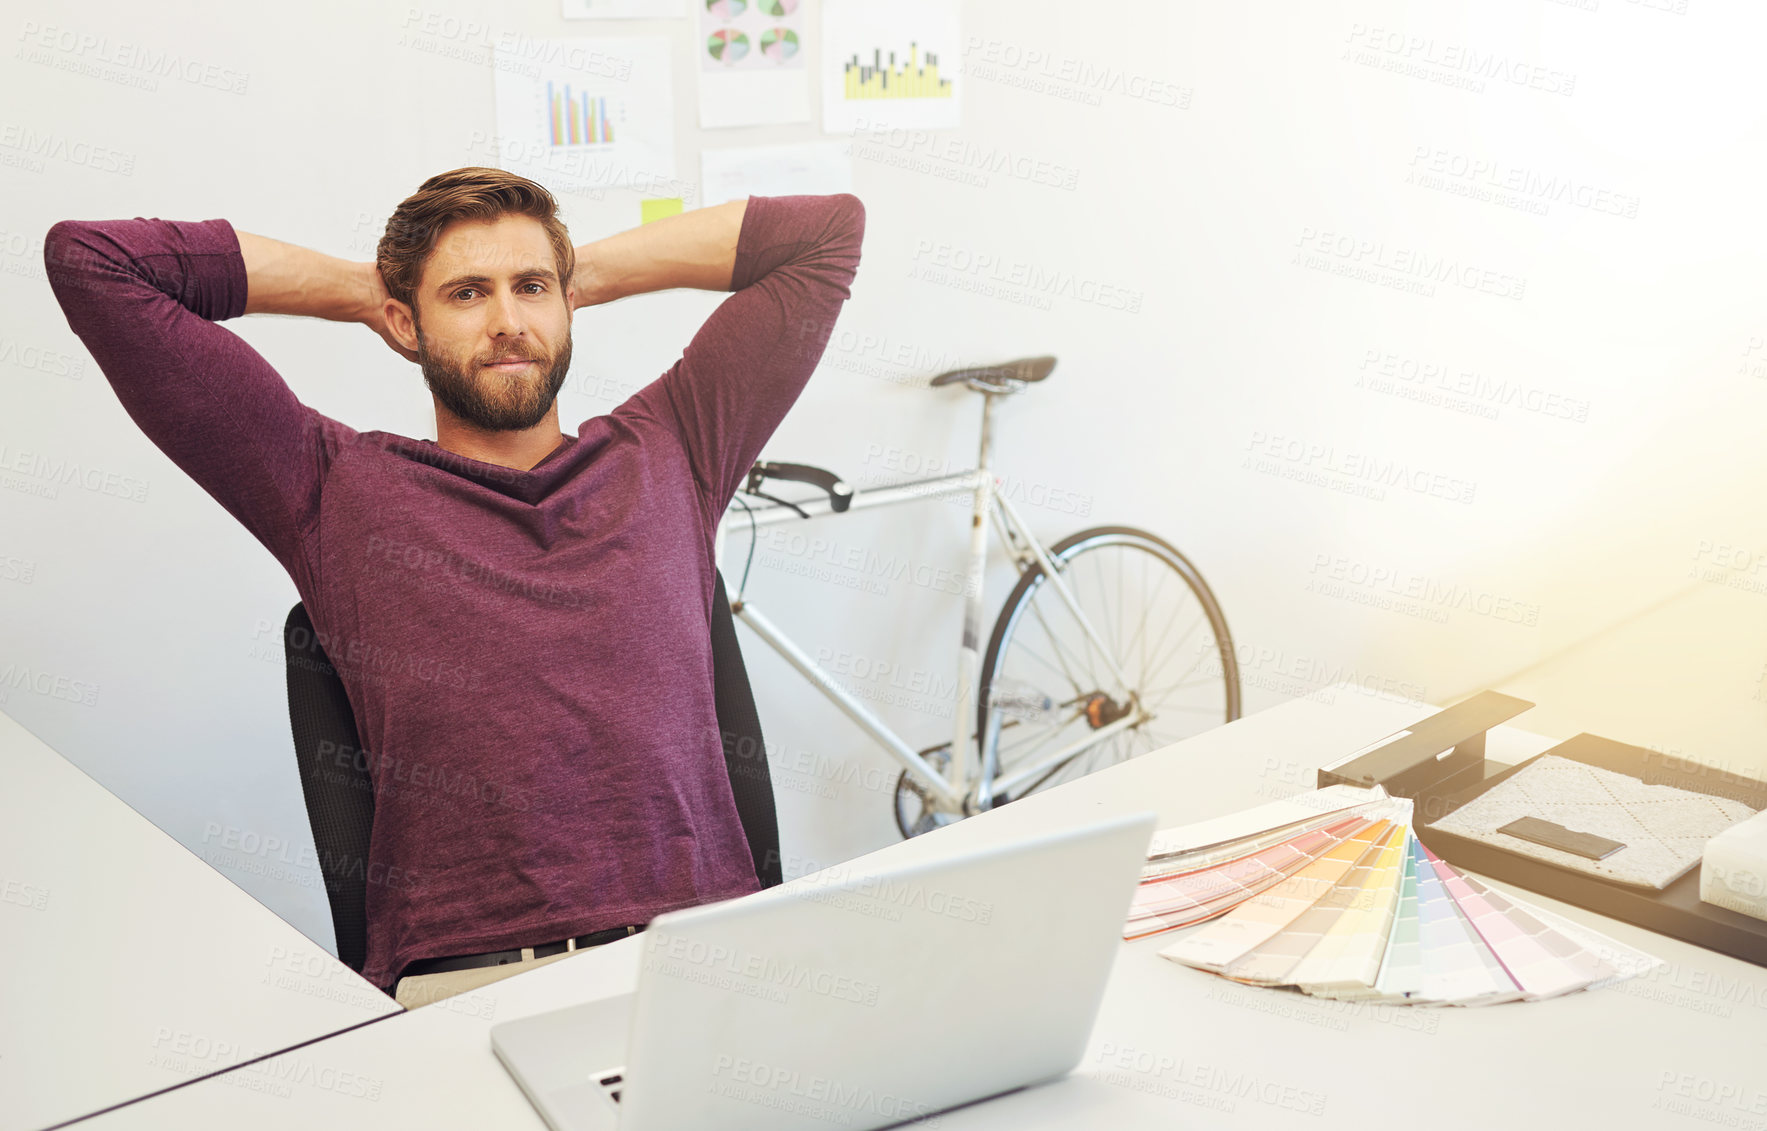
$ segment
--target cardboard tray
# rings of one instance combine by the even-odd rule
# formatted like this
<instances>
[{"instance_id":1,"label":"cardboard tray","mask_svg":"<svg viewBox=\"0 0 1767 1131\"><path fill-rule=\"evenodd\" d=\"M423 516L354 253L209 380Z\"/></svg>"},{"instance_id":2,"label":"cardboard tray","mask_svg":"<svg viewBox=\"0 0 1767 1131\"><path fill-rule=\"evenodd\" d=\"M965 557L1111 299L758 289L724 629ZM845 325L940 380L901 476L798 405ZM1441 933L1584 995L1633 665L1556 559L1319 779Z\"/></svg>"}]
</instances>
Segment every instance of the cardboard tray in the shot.
<instances>
[{"instance_id":1,"label":"cardboard tray","mask_svg":"<svg viewBox=\"0 0 1767 1131\"><path fill-rule=\"evenodd\" d=\"M1762 966L1767 966L1767 922L1699 900L1699 866L1661 890L1629 887L1419 824L1415 830L1421 841L1449 864ZM1446 815L1548 754L1635 777L1645 782L1734 799L1758 809L1767 809L1767 783L1676 759L1659 752L1584 733L1430 805L1433 820Z\"/></svg>"}]
</instances>

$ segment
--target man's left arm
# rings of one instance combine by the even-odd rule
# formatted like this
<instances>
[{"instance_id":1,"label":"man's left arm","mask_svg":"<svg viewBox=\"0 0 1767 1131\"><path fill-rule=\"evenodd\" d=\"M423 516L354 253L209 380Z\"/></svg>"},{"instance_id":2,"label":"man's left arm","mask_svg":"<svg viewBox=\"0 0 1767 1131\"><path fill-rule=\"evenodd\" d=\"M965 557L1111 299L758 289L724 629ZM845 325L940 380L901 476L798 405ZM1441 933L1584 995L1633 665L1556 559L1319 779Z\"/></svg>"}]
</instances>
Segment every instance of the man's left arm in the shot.
<instances>
[{"instance_id":1,"label":"man's left arm","mask_svg":"<svg viewBox=\"0 0 1767 1131\"><path fill-rule=\"evenodd\" d=\"M615 411L642 411L671 423L680 436L714 524L766 443L795 402L819 361L858 266L865 219L864 205L852 194L759 196L674 216L578 249L575 283L579 306L672 286L735 291L711 314L674 366Z\"/></svg>"}]
</instances>

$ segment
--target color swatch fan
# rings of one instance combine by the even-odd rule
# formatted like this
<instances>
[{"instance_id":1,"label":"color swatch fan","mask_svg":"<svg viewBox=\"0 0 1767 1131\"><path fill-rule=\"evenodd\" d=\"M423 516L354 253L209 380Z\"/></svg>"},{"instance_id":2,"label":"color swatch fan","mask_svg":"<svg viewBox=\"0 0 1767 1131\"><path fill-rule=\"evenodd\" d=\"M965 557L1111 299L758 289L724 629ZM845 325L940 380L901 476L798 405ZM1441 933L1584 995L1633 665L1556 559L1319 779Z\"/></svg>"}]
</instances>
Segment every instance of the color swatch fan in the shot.
<instances>
[{"instance_id":1,"label":"color swatch fan","mask_svg":"<svg viewBox=\"0 0 1767 1131\"><path fill-rule=\"evenodd\" d=\"M1157 833L1125 926L1125 939L1183 931L1160 955L1245 984L1293 988L1311 995L1391 1004L1476 1005L1551 997L1627 978L1661 964L1660 960L1461 874L1421 844L1412 831L1410 800L1386 796L1383 790L1333 786L1211 821Z\"/></svg>"}]
</instances>

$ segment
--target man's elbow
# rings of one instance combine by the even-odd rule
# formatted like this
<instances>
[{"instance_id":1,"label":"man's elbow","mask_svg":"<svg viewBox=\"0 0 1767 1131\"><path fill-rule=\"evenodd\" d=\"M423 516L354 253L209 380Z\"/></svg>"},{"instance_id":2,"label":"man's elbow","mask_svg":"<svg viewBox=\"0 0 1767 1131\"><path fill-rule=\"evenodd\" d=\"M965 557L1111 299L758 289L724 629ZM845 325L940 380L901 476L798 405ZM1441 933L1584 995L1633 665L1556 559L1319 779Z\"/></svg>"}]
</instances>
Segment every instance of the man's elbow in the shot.
<instances>
[{"instance_id":1,"label":"man's elbow","mask_svg":"<svg viewBox=\"0 0 1767 1131\"><path fill-rule=\"evenodd\" d=\"M832 199L838 206L837 216L840 224L851 232L855 241L861 239L864 232L866 216L865 208L860 198L851 193L833 194Z\"/></svg>"},{"instance_id":2,"label":"man's elbow","mask_svg":"<svg viewBox=\"0 0 1767 1131\"><path fill-rule=\"evenodd\" d=\"M838 256L850 257L856 265L859 257L865 228L866 211L863 203L856 195L849 193L829 194L830 218L823 244Z\"/></svg>"},{"instance_id":3,"label":"man's elbow","mask_svg":"<svg viewBox=\"0 0 1767 1131\"><path fill-rule=\"evenodd\" d=\"M60 300L66 291L77 286L77 282L98 257L91 236L91 223L86 221L62 220L51 226L43 239L43 252L46 277Z\"/></svg>"}]
</instances>

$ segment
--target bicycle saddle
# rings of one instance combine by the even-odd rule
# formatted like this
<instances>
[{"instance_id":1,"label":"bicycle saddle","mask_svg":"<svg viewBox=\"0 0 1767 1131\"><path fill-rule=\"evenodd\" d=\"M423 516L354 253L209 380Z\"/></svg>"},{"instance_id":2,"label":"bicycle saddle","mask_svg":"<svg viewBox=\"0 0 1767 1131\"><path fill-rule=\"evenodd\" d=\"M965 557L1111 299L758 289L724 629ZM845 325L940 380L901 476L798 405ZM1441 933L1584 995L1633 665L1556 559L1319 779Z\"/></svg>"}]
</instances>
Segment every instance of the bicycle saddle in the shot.
<instances>
[{"instance_id":1,"label":"bicycle saddle","mask_svg":"<svg viewBox=\"0 0 1767 1131\"><path fill-rule=\"evenodd\" d=\"M1016 360L991 366L963 368L944 373L932 379L930 385L935 387L959 383L967 384L972 390L984 393L1015 393L1023 390L1026 385L1043 380L1054 369L1057 358L1046 355Z\"/></svg>"}]
</instances>

